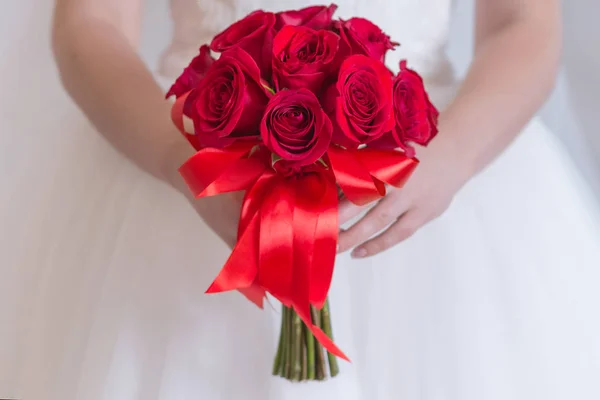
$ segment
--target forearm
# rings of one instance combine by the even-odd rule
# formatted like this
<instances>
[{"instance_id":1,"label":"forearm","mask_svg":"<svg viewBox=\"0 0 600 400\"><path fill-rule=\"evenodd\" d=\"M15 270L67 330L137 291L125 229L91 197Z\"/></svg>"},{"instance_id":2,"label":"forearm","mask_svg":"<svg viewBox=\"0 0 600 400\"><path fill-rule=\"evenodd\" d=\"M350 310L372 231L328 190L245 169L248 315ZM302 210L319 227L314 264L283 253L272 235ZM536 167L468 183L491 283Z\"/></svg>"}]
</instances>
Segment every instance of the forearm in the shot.
<instances>
[{"instance_id":1,"label":"forearm","mask_svg":"<svg viewBox=\"0 0 600 400\"><path fill-rule=\"evenodd\" d=\"M478 45L473 63L456 98L442 114L440 120L440 134L437 146L459 155L467 179L481 170L506 148L544 102L553 86L559 63L560 49L560 31L552 28L544 29L545 24L534 24L529 21L516 21L498 30L483 40Z\"/></svg>"},{"instance_id":2,"label":"forearm","mask_svg":"<svg viewBox=\"0 0 600 400\"><path fill-rule=\"evenodd\" d=\"M109 25L87 23L84 29L70 28L56 29L53 41L57 61L65 88L101 134L118 150L144 170L171 185L191 200L191 195L177 169L195 151L177 131L170 119L170 103L164 99L163 92L125 37ZM192 202L195 208L205 222L229 245L235 244L237 223L241 201L239 193L208 198Z\"/></svg>"},{"instance_id":3,"label":"forearm","mask_svg":"<svg viewBox=\"0 0 600 400\"><path fill-rule=\"evenodd\" d=\"M62 81L66 89L81 109L102 135L118 150L144 170L164 181L173 181L173 165L185 159L186 153L191 151L183 138L177 133L170 120L170 104L164 99L163 92L154 79L125 36L112 26L100 21L87 21L76 26L64 27L56 27L54 31L53 46Z\"/></svg>"}]
</instances>

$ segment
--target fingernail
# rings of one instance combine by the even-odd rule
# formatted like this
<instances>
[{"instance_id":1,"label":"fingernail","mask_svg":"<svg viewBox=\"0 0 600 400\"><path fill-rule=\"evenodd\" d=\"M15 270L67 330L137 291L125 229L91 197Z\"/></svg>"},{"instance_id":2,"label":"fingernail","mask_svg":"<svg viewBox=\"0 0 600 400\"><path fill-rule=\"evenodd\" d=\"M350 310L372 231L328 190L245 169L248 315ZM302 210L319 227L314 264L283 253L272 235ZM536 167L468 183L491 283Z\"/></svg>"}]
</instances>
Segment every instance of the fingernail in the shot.
<instances>
[{"instance_id":1,"label":"fingernail","mask_svg":"<svg viewBox=\"0 0 600 400\"><path fill-rule=\"evenodd\" d=\"M367 250L363 248L358 248L354 250L351 255L354 258L363 258L367 256Z\"/></svg>"}]
</instances>

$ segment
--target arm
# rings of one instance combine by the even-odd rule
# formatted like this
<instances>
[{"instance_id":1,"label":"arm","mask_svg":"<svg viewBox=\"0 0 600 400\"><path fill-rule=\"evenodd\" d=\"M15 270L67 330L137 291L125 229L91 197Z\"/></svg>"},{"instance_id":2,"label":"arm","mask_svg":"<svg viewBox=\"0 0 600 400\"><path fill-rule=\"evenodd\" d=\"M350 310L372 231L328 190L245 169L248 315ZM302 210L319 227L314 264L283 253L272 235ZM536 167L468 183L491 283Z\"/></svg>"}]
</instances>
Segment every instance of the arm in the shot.
<instances>
[{"instance_id":1,"label":"arm","mask_svg":"<svg viewBox=\"0 0 600 400\"><path fill-rule=\"evenodd\" d=\"M358 246L352 254L356 257L371 256L387 249L410 237L415 231L445 211L450 204L455 193L470 179L498 156L517 135L544 101L553 87L559 64L561 44L559 0L476 0L476 43L474 60L456 98L442 114L439 123L440 134L429 147L420 151L422 163L403 190L393 191L356 224L340 235L340 252ZM347 221L359 213L359 208L345 202L340 209L340 218ZM368 238L389 227L373 239Z\"/></svg>"},{"instance_id":2,"label":"arm","mask_svg":"<svg viewBox=\"0 0 600 400\"><path fill-rule=\"evenodd\" d=\"M169 119L170 111L169 105L163 98L163 92L134 50L138 40L141 9L141 0L56 0L52 40L54 52L64 87L100 133L119 151L136 163L140 168L163 180L170 180L171 155L174 148L183 148L185 143L175 130Z\"/></svg>"},{"instance_id":3,"label":"arm","mask_svg":"<svg viewBox=\"0 0 600 400\"><path fill-rule=\"evenodd\" d=\"M476 174L493 160L517 135L543 103L553 88L559 67L562 39L560 9L558 0L478 0L476 6L475 58L456 99L444 113L440 122L442 130L449 133L443 140L453 142L457 149L467 149L465 167L469 176Z\"/></svg>"},{"instance_id":4,"label":"arm","mask_svg":"<svg viewBox=\"0 0 600 400\"><path fill-rule=\"evenodd\" d=\"M135 48L138 40L141 9L141 0L56 0L52 40L53 49L63 83L67 91L101 134L119 151L145 171L171 185L189 197L188 191L176 170L194 151L176 130L170 120L170 105L164 98L163 92L137 54ZM213 230L229 244L234 243L240 206L238 197L232 195L192 202L200 215Z\"/></svg>"}]
</instances>

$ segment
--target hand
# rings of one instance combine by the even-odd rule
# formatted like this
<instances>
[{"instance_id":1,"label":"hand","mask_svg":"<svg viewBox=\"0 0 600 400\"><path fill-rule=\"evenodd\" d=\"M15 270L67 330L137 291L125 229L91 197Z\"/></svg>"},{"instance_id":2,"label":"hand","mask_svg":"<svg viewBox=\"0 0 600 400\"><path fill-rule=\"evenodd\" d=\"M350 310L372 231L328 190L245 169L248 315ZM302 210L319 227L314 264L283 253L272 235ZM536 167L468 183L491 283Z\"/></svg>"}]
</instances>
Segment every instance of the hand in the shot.
<instances>
[{"instance_id":1,"label":"hand","mask_svg":"<svg viewBox=\"0 0 600 400\"><path fill-rule=\"evenodd\" d=\"M185 196L205 223L231 248L235 246L237 239L237 231L244 193L238 192L222 194L217 196L198 199L194 198L183 180L177 170L186 160L195 153L188 143L184 143L174 147L167 156L166 165L166 173L168 183Z\"/></svg>"},{"instance_id":2,"label":"hand","mask_svg":"<svg viewBox=\"0 0 600 400\"><path fill-rule=\"evenodd\" d=\"M405 240L430 221L441 215L449 206L455 194L466 181L469 174L461 172L465 169L457 163L454 151L442 150L443 144L437 149L431 148L418 151L421 162L403 189L390 188L387 195L366 213L361 219L348 229L340 231L339 242L339 253L355 248L351 255L356 258L361 258L373 256L386 250ZM340 202L340 220L342 224L347 222L364 211L365 207L359 207L345 199Z\"/></svg>"},{"instance_id":3,"label":"hand","mask_svg":"<svg viewBox=\"0 0 600 400\"><path fill-rule=\"evenodd\" d=\"M243 196L243 192L234 192L206 198L190 200L193 206L199 215L208 226L232 249L236 246L237 238L238 224L241 211Z\"/></svg>"}]
</instances>

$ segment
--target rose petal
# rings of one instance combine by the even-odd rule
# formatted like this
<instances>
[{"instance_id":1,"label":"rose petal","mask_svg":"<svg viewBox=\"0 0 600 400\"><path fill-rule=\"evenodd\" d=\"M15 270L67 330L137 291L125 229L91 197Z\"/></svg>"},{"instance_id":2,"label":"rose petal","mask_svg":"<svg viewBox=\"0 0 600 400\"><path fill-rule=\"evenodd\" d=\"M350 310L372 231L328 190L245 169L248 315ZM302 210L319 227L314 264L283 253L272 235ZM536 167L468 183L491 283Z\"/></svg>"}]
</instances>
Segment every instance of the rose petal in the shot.
<instances>
[{"instance_id":1,"label":"rose petal","mask_svg":"<svg viewBox=\"0 0 600 400\"><path fill-rule=\"evenodd\" d=\"M320 93L322 84L334 70L334 64L339 45L339 37L332 32L324 31L318 31L302 26L284 26L280 32L275 36L273 44L273 80L277 90L307 88L316 93Z\"/></svg>"},{"instance_id":2,"label":"rose petal","mask_svg":"<svg viewBox=\"0 0 600 400\"><path fill-rule=\"evenodd\" d=\"M265 111L261 126L261 133L263 140L267 147L284 159L290 161L292 166L300 167L314 163L325 153L331 140L332 130L331 122L322 109L316 96L307 89L281 91L272 97Z\"/></svg>"},{"instance_id":3,"label":"rose petal","mask_svg":"<svg viewBox=\"0 0 600 400\"><path fill-rule=\"evenodd\" d=\"M277 30L282 29L285 25L298 26L306 26L316 30L329 28L332 22L333 15L337 9L337 5L333 4L329 6L313 6L304 8L300 10L292 10L278 13L276 27Z\"/></svg>"}]
</instances>

